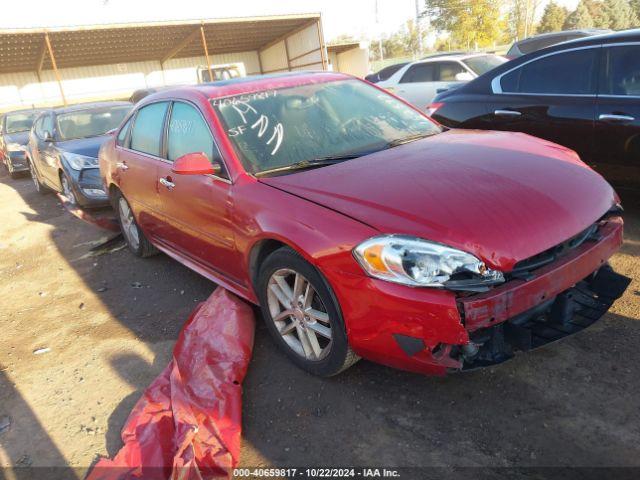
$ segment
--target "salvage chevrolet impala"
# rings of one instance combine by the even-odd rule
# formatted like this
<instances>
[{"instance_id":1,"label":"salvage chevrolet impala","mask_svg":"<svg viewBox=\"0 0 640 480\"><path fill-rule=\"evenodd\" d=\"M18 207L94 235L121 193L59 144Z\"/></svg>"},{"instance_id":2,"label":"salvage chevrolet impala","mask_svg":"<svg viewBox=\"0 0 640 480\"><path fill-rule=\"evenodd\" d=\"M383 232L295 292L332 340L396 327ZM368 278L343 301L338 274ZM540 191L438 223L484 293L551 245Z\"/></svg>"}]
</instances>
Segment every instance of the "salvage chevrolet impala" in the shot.
<instances>
[{"instance_id":1,"label":"salvage chevrolet impala","mask_svg":"<svg viewBox=\"0 0 640 480\"><path fill-rule=\"evenodd\" d=\"M99 153L101 173L131 252L144 258L160 250L260 307L273 339L292 360L307 371L325 376L339 373L362 357L398 368L436 375L500 363L523 351L538 347L579 331L595 322L625 290L629 280L612 271L606 261L621 246L623 225L618 197L611 187L567 148L518 133L445 130L403 101L361 80L335 73L294 73L226 81L159 92L141 101Z\"/></svg>"}]
</instances>

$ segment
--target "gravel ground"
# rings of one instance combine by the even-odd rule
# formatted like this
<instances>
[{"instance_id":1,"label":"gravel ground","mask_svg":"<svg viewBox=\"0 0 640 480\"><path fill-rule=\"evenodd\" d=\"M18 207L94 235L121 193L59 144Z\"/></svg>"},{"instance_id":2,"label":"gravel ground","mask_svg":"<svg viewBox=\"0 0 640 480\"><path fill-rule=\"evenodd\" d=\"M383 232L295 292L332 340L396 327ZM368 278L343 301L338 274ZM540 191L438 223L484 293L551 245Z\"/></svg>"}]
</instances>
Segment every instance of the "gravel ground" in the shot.
<instances>
[{"instance_id":1,"label":"gravel ground","mask_svg":"<svg viewBox=\"0 0 640 480\"><path fill-rule=\"evenodd\" d=\"M616 270L634 279L627 292L599 324L575 336L490 369L435 379L401 372L363 361L338 377L327 380L312 377L294 367L275 348L259 322L254 355L245 385L242 466L381 466L478 467L640 466L640 193L621 190L627 210L626 244L612 262ZM61 478L81 477L98 456L113 456L120 447L119 431L142 391L166 365L180 328L196 303L208 297L215 285L163 255L145 260L135 258L125 249L90 257L90 248L111 235L68 214L53 195L39 196L27 178L12 180L3 172L0 178L0 325L4 333L0 346L0 466L57 466ZM402 478L426 478L426 473L413 473Z\"/></svg>"}]
</instances>

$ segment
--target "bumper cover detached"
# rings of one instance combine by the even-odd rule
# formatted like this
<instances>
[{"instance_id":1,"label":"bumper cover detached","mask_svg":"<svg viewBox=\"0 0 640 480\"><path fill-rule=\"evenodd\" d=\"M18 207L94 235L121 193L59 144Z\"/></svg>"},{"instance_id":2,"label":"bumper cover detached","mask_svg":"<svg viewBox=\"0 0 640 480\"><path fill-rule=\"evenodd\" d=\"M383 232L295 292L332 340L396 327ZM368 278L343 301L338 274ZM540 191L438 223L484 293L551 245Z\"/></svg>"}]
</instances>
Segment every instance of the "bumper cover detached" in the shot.
<instances>
[{"instance_id":1,"label":"bumper cover detached","mask_svg":"<svg viewBox=\"0 0 640 480\"><path fill-rule=\"evenodd\" d=\"M578 332L588 327L601 318L628 287L630 279L613 271L606 262L618 249L622 243L623 224L621 218L613 218L600 225L598 238L584 244L552 264L534 271L529 280L514 280L485 294L459 299L459 308L466 328L470 333L470 343L464 346L451 347L450 356L460 362L459 368L470 369L500 363L513 357L517 351L527 351L547 344Z\"/></svg>"},{"instance_id":2,"label":"bumper cover detached","mask_svg":"<svg viewBox=\"0 0 640 480\"><path fill-rule=\"evenodd\" d=\"M468 336L463 342L443 342L437 345L429 345L429 338L400 334L393 334L394 343L405 353L408 369L417 371L417 362L429 363L430 367L425 373L444 373L453 371L468 370L497 364L510 359L519 351L527 351L547 344L578 332L590 326L603 316L611 306L624 292L630 283L630 279L613 271L606 262L622 245L623 222L621 218L615 217L602 222L599 227L598 236L586 242L550 264L532 271L527 279L514 279L485 293L459 297L456 301L461 324Z\"/></svg>"}]
</instances>

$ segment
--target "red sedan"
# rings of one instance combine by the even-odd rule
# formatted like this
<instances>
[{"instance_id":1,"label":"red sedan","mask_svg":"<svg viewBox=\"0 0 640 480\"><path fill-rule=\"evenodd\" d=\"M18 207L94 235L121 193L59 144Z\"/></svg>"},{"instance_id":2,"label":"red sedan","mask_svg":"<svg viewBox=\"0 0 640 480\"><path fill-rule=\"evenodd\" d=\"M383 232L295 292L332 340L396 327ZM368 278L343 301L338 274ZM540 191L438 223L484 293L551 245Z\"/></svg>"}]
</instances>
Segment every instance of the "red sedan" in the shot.
<instances>
[{"instance_id":1,"label":"red sedan","mask_svg":"<svg viewBox=\"0 0 640 480\"><path fill-rule=\"evenodd\" d=\"M362 357L398 368L433 374L500 363L514 355L582 330L600 318L628 286L628 279L613 272L606 262L622 243L621 207L615 191L569 149L519 133L445 130L403 101L363 81L335 73L294 73L234 80L164 91L145 98L101 150L100 168L131 252L142 257L161 251L260 307L274 340L295 363L313 374L328 376L344 370Z\"/></svg>"}]
</instances>

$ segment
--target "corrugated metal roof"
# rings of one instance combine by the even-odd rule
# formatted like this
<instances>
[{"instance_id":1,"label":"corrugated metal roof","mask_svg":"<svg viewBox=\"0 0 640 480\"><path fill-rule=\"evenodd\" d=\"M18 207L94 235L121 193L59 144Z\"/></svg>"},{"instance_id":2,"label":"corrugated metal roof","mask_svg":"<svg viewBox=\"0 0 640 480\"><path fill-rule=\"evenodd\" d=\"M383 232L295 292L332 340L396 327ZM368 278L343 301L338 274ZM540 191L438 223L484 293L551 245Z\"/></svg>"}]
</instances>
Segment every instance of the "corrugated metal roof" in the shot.
<instances>
[{"instance_id":1,"label":"corrugated metal roof","mask_svg":"<svg viewBox=\"0 0 640 480\"><path fill-rule=\"evenodd\" d=\"M203 47L199 27L204 27L209 54L228 53L258 50L273 43L282 37L320 20L320 14L293 15L200 20L194 21L136 23L51 28L47 29L58 68L64 68L165 59L175 51L176 47L183 46L172 58L181 58L203 55ZM46 47L44 29L0 29L0 74L53 68Z\"/></svg>"}]
</instances>

